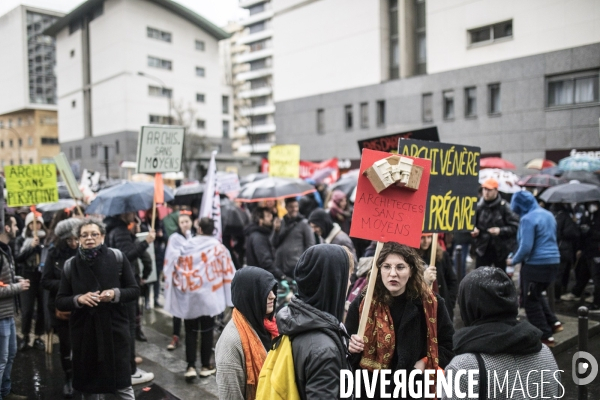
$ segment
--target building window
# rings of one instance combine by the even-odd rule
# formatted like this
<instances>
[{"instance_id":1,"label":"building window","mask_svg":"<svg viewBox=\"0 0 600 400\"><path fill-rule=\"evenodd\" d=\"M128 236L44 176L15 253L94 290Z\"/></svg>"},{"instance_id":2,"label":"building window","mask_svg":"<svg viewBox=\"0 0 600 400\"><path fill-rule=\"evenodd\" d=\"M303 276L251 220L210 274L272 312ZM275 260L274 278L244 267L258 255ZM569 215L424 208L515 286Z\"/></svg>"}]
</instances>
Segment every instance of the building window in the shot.
<instances>
[{"instance_id":1,"label":"building window","mask_svg":"<svg viewBox=\"0 0 600 400\"><path fill-rule=\"evenodd\" d=\"M59 140L58 138L46 137L41 137L41 144L44 145L57 145L59 144Z\"/></svg>"},{"instance_id":2,"label":"building window","mask_svg":"<svg viewBox=\"0 0 600 400\"><path fill-rule=\"evenodd\" d=\"M17 126L20 126L18 127L22 126L22 117L18 117L17 120Z\"/></svg>"},{"instance_id":3,"label":"building window","mask_svg":"<svg viewBox=\"0 0 600 400\"><path fill-rule=\"evenodd\" d=\"M75 51L74 49L70 51L70 56L72 59L75 55Z\"/></svg>"},{"instance_id":4,"label":"building window","mask_svg":"<svg viewBox=\"0 0 600 400\"><path fill-rule=\"evenodd\" d=\"M384 100L379 100L381 101L377 101L377 126L381 126L385 125L386 121L386 117L385 102Z\"/></svg>"},{"instance_id":5,"label":"building window","mask_svg":"<svg viewBox=\"0 0 600 400\"><path fill-rule=\"evenodd\" d=\"M483 44L487 44L502 40L510 39L513 35L513 29L512 20L506 21L474 29L468 30L469 40L470 45Z\"/></svg>"},{"instance_id":6,"label":"building window","mask_svg":"<svg viewBox=\"0 0 600 400\"><path fill-rule=\"evenodd\" d=\"M229 112L229 97L227 96L222 96L222 113L224 114L228 114Z\"/></svg>"},{"instance_id":7,"label":"building window","mask_svg":"<svg viewBox=\"0 0 600 400\"><path fill-rule=\"evenodd\" d=\"M432 122L433 120L433 96L431 93L427 93L422 95L422 116L423 122Z\"/></svg>"},{"instance_id":8,"label":"building window","mask_svg":"<svg viewBox=\"0 0 600 400\"><path fill-rule=\"evenodd\" d=\"M4 127L4 121L2 120L0 120L0 129Z\"/></svg>"},{"instance_id":9,"label":"building window","mask_svg":"<svg viewBox=\"0 0 600 400\"><path fill-rule=\"evenodd\" d=\"M270 44L269 40L263 40L259 41L249 44L250 52L253 52L261 50L268 48L269 42Z\"/></svg>"},{"instance_id":10,"label":"building window","mask_svg":"<svg viewBox=\"0 0 600 400\"><path fill-rule=\"evenodd\" d=\"M205 68L201 67L196 67L196 76L203 77L205 77Z\"/></svg>"},{"instance_id":11,"label":"building window","mask_svg":"<svg viewBox=\"0 0 600 400\"><path fill-rule=\"evenodd\" d=\"M172 96L172 89L169 89L150 85L148 88L149 96L171 98Z\"/></svg>"},{"instance_id":12,"label":"building window","mask_svg":"<svg viewBox=\"0 0 600 400\"><path fill-rule=\"evenodd\" d=\"M547 78L547 106L551 107L572 105L599 102L599 70L594 70L573 74L566 74Z\"/></svg>"},{"instance_id":13,"label":"building window","mask_svg":"<svg viewBox=\"0 0 600 400\"><path fill-rule=\"evenodd\" d=\"M247 28L249 28L249 32L250 34L260 32L265 30L266 29L266 25L264 21L263 21L256 24L251 25Z\"/></svg>"},{"instance_id":14,"label":"building window","mask_svg":"<svg viewBox=\"0 0 600 400\"><path fill-rule=\"evenodd\" d=\"M249 7L249 15L253 15L264 11L265 9L265 3L260 3L253 6Z\"/></svg>"},{"instance_id":15,"label":"building window","mask_svg":"<svg viewBox=\"0 0 600 400\"><path fill-rule=\"evenodd\" d=\"M390 79L399 79L399 46L398 23L398 0L389 0L389 22L390 32L389 41L390 45L389 54L389 71Z\"/></svg>"},{"instance_id":16,"label":"building window","mask_svg":"<svg viewBox=\"0 0 600 400\"><path fill-rule=\"evenodd\" d=\"M250 69L251 71L258 70L266 68L268 67L267 59L263 58L263 59L252 61L248 64L250 64Z\"/></svg>"},{"instance_id":17,"label":"building window","mask_svg":"<svg viewBox=\"0 0 600 400\"><path fill-rule=\"evenodd\" d=\"M324 109L318 109L317 112L317 133L322 134L325 132L325 118Z\"/></svg>"},{"instance_id":18,"label":"building window","mask_svg":"<svg viewBox=\"0 0 600 400\"><path fill-rule=\"evenodd\" d=\"M148 27L147 28L147 37L167 42L171 42L171 33L159 30L154 28Z\"/></svg>"},{"instance_id":19,"label":"building window","mask_svg":"<svg viewBox=\"0 0 600 400\"><path fill-rule=\"evenodd\" d=\"M69 159L72 160L73 158L73 148L69 148Z\"/></svg>"},{"instance_id":20,"label":"building window","mask_svg":"<svg viewBox=\"0 0 600 400\"><path fill-rule=\"evenodd\" d=\"M72 108L75 108L76 106L76 100L72 100L71 105L72 103Z\"/></svg>"},{"instance_id":21,"label":"building window","mask_svg":"<svg viewBox=\"0 0 600 400\"><path fill-rule=\"evenodd\" d=\"M120 145L119 140L116 140L115 143L115 154L120 154Z\"/></svg>"},{"instance_id":22,"label":"building window","mask_svg":"<svg viewBox=\"0 0 600 400\"><path fill-rule=\"evenodd\" d=\"M369 120L369 112L368 103L361 103L360 106L360 122L361 128L368 128Z\"/></svg>"},{"instance_id":23,"label":"building window","mask_svg":"<svg viewBox=\"0 0 600 400\"><path fill-rule=\"evenodd\" d=\"M96 156L97 158L97 151L98 145L96 144L92 144L91 147L91 157L95 158Z\"/></svg>"},{"instance_id":24,"label":"building window","mask_svg":"<svg viewBox=\"0 0 600 400\"><path fill-rule=\"evenodd\" d=\"M10 164L11 166L14 165L14 162L12 158L10 161Z\"/></svg>"},{"instance_id":25,"label":"building window","mask_svg":"<svg viewBox=\"0 0 600 400\"><path fill-rule=\"evenodd\" d=\"M148 56L148 66L151 67L169 70L172 70L172 62L168 60L161 59L156 57Z\"/></svg>"},{"instance_id":26,"label":"building window","mask_svg":"<svg viewBox=\"0 0 600 400\"><path fill-rule=\"evenodd\" d=\"M149 123L152 124L167 125L171 125L172 119L172 118L168 116L158 115L149 115Z\"/></svg>"},{"instance_id":27,"label":"building window","mask_svg":"<svg viewBox=\"0 0 600 400\"><path fill-rule=\"evenodd\" d=\"M223 120L222 123L222 134L225 139L229 138L229 130L230 122L227 120Z\"/></svg>"},{"instance_id":28,"label":"building window","mask_svg":"<svg viewBox=\"0 0 600 400\"><path fill-rule=\"evenodd\" d=\"M344 114L345 116L345 129L350 131L353 127L353 114L352 105L346 105Z\"/></svg>"},{"instance_id":29,"label":"building window","mask_svg":"<svg viewBox=\"0 0 600 400\"><path fill-rule=\"evenodd\" d=\"M197 119L196 121L196 125L197 129L205 130L205 120Z\"/></svg>"},{"instance_id":30,"label":"building window","mask_svg":"<svg viewBox=\"0 0 600 400\"><path fill-rule=\"evenodd\" d=\"M11 128L13 124L12 123L12 119L9 118L8 121L8 127Z\"/></svg>"},{"instance_id":31,"label":"building window","mask_svg":"<svg viewBox=\"0 0 600 400\"><path fill-rule=\"evenodd\" d=\"M263 106L266 106L267 104L267 96L262 96L260 97L256 97L251 99L251 104L252 108Z\"/></svg>"},{"instance_id":32,"label":"building window","mask_svg":"<svg viewBox=\"0 0 600 400\"><path fill-rule=\"evenodd\" d=\"M205 51L205 41L195 40L195 49L199 51Z\"/></svg>"},{"instance_id":33,"label":"building window","mask_svg":"<svg viewBox=\"0 0 600 400\"><path fill-rule=\"evenodd\" d=\"M267 116L265 115L259 115L251 117L251 125L254 126L266 125L267 123Z\"/></svg>"},{"instance_id":34,"label":"building window","mask_svg":"<svg viewBox=\"0 0 600 400\"><path fill-rule=\"evenodd\" d=\"M23 144L22 139L19 138L18 141L18 146L21 147L22 147Z\"/></svg>"},{"instance_id":35,"label":"building window","mask_svg":"<svg viewBox=\"0 0 600 400\"><path fill-rule=\"evenodd\" d=\"M34 163L33 158L30 158L29 160L29 164L33 164Z\"/></svg>"},{"instance_id":36,"label":"building window","mask_svg":"<svg viewBox=\"0 0 600 400\"><path fill-rule=\"evenodd\" d=\"M449 120L454 119L454 94L453 90L443 91L443 113L444 119Z\"/></svg>"},{"instance_id":37,"label":"building window","mask_svg":"<svg viewBox=\"0 0 600 400\"><path fill-rule=\"evenodd\" d=\"M28 11L26 11L27 59L28 63L27 67L28 73L29 102L36 104L56 104L56 77L55 73L56 57L56 42L55 38L44 35L43 32L57 21L60 17Z\"/></svg>"},{"instance_id":38,"label":"building window","mask_svg":"<svg viewBox=\"0 0 600 400\"><path fill-rule=\"evenodd\" d=\"M416 15L415 22L415 46L414 44L416 65L415 72L418 75L426 73L426 64L427 60L426 45L426 7L425 0L415 0L415 11Z\"/></svg>"},{"instance_id":39,"label":"building window","mask_svg":"<svg viewBox=\"0 0 600 400\"><path fill-rule=\"evenodd\" d=\"M496 114L500 114L501 110L500 84L492 84L488 85L488 96L489 102L488 113L492 115Z\"/></svg>"},{"instance_id":40,"label":"building window","mask_svg":"<svg viewBox=\"0 0 600 400\"><path fill-rule=\"evenodd\" d=\"M197 93L196 96L196 101L200 103L204 103L205 101L205 95L201 93Z\"/></svg>"},{"instance_id":41,"label":"building window","mask_svg":"<svg viewBox=\"0 0 600 400\"><path fill-rule=\"evenodd\" d=\"M77 159L81 159L82 157L82 148L80 146L76 146L75 149L75 158Z\"/></svg>"},{"instance_id":42,"label":"building window","mask_svg":"<svg viewBox=\"0 0 600 400\"><path fill-rule=\"evenodd\" d=\"M476 89L475 87L474 87L465 88L465 117L476 117L477 113Z\"/></svg>"},{"instance_id":43,"label":"building window","mask_svg":"<svg viewBox=\"0 0 600 400\"><path fill-rule=\"evenodd\" d=\"M251 80L250 83L251 89L256 89L266 87L270 86L269 85L268 81L266 78L263 78L259 79Z\"/></svg>"},{"instance_id":44,"label":"building window","mask_svg":"<svg viewBox=\"0 0 600 400\"><path fill-rule=\"evenodd\" d=\"M0 148L4 148L4 141L2 140L0 140Z\"/></svg>"},{"instance_id":45,"label":"building window","mask_svg":"<svg viewBox=\"0 0 600 400\"><path fill-rule=\"evenodd\" d=\"M34 142L34 141L33 137L29 136L28 139L28 144L29 146L33 146Z\"/></svg>"},{"instance_id":46,"label":"building window","mask_svg":"<svg viewBox=\"0 0 600 400\"><path fill-rule=\"evenodd\" d=\"M11 138L9 141L9 147L12 148L13 148L13 141Z\"/></svg>"}]
</instances>

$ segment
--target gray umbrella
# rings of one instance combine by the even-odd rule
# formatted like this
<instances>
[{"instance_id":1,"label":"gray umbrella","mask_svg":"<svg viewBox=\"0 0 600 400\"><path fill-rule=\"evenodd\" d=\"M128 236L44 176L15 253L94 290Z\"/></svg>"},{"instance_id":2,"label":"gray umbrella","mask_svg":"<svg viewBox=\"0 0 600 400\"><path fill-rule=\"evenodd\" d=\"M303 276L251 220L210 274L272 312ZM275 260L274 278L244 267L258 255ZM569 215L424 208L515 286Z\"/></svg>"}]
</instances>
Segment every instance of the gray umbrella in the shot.
<instances>
[{"instance_id":1,"label":"gray umbrella","mask_svg":"<svg viewBox=\"0 0 600 400\"><path fill-rule=\"evenodd\" d=\"M264 200L273 200L277 199L301 196L316 191L314 187L301 179L270 177L244 185L238 196L238 200L245 202L256 202Z\"/></svg>"},{"instance_id":2,"label":"gray umbrella","mask_svg":"<svg viewBox=\"0 0 600 400\"><path fill-rule=\"evenodd\" d=\"M568 183L551 187L541 194L539 199L547 203L582 203L594 201L600 201L600 189L597 185L577 183Z\"/></svg>"},{"instance_id":3,"label":"gray umbrella","mask_svg":"<svg viewBox=\"0 0 600 400\"><path fill-rule=\"evenodd\" d=\"M86 214L99 214L107 216L119 215L124 213L150 209L153 205L154 193L154 184L150 182L126 182L121 184L99 191L96 197L91 203L86 210ZM165 202L171 201L174 197L171 190L165 186L164 191L164 198Z\"/></svg>"}]
</instances>

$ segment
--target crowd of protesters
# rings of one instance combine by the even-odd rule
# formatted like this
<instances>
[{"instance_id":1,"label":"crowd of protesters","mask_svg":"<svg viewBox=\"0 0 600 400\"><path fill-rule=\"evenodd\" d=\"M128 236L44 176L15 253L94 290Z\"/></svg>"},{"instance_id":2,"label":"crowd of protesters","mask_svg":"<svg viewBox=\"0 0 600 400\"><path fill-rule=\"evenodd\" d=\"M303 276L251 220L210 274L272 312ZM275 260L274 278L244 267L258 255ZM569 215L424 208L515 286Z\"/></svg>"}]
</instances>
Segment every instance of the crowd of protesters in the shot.
<instances>
[{"instance_id":1,"label":"crowd of protesters","mask_svg":"<svg viewBox=\"0 0 600 400\"><path fill-rule=\"evenodd\" d=\"M231 231L223 226L222 245L213 235L216 226L212 218L199 218L195 207L173 206L166 217L152 221L152 212L122 214L101 219L74 217L71 209L48 215L22 209L5 212L5 222L0 237L0 399L25 398L10 393L10 371L17 351L43 350L47 344L41 339L50 326L59 337L61 364L65 375L64 398L72 398L76 389L89 399L101 393L113 393L123 399L134 399L132 385L150 382L155 376L137 367L141 361L135 350L136 341L147 341L142 325L143 310L162 307L173 316L173 336L167 350L179 348L183 322L187 368L182 374L187 382L215 374L221 399L253 399L261 395L262 370L275 338L285 334L291 339L293 378L300 398L339 398L340 369L366 369L371 376L375 370L476 369L482 366L513 372L541 365L555 372L557 365L548 349L556 344L553 335L564 328L549 306L549 301L583 301L590 278L594 284L594 296L587 305L591 313L600 313L600 214L598 201L584 204L554 204L547 210L529 191L517 192L510 201L499 193L497 180L483 182L473 231L442 234L434 247L432 234L423 233L418 250L396 243L385 243L375 261L377 275L364 336L357 335L376 243L349 237L353 207L344 191L327 192L323 184L315 194L237 206L247 222L243 230ZM215 346L215 317L225 310L201 313L183 304L173 282L186 249L214 246L223 263L236 266L230 289L231 320L224 327ZM277 297L283 287L293 287L296 296ZM15 314L20 313L21 335L16 337ZM517 320L519 306L524 308L528 322ZM467 260L474 259L475 270L466 274ZM147 284L154 262L157 280ZM201 367L196 368L199 335ZM460 319L465 327L454 332L454 324ZM141 231L146 233L142 241L136 237ZM454 316L457 302L461 313ZM147 252L151 243L155 254Z\"/></svg>"}]
</instances>

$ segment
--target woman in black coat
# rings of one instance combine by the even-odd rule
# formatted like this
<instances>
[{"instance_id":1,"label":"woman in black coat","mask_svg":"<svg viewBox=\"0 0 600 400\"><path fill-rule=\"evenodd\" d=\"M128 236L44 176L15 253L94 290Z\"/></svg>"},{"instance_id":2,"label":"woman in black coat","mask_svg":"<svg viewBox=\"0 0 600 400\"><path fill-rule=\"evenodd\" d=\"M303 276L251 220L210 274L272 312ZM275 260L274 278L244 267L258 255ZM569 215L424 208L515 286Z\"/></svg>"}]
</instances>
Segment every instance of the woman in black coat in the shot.
<instances>
[{"instance_id":1,"label":"woman in black coat","mask_svg":"<svg viewBox=\"0 0 600 400\"><path fill-rule=\"evenodd\" d=\"M442 298L432 293L425 282L421 259L414 249L397 243L390 242L384 244L376 262L377 268L377 276L368 320L363 338L357 335L361 312L364 305L364 293L354 299L349 308L345 323L346 329L351 338L348 348L351 354L349 360L354 369L367 369L370 375L376 370L406 371L406 380L413 370L419 370L444 368L454 356L452 349L452 338L454 330ZM392 394L395 387L392 379L385 392ZM373 398L380 398L380 388L378 383ZM361 379L362 393L366 393L364 383ZM423 375L417 375L417 379L422 379ZM401 398L413 398L407 393L408 397Z\"/></svg>"},{"instance_id":2,"label":"woman in black coat","mask_svg":"<svg viewBox=\"0 0 600 400\"><path fill-rule=\"evenodd\" d=\"M70 321L73 359L73 387L84 393L84 398L94 398L93 394L112 393L122 399L134 399L134 393L131 385L129 324L125 302L137 300L140 292L127 258L121 253L104 245L106 231L104 224L94 219L87 218L82 220L76 230L80 245L76 257L64 266L59 289L56 299L56 308L61 311L71 311Z\"/></svg>"},{"instance_id":3,"label":"woman in black coat","mask_svg":"<svg viewBox=\"0 0 600 400\"><path fill-rule=\"evenodd\" d=\"M50 245L47 258L45 262L41 280L42 287L49 291L48 308L52 327L59 338L59 346L61 358L61 364L66 376L66 380L63 390L63 395L67 398L72 398L73 394L72 382L73 372L71 357L71 345L69 329L69 322L70 312L56 311L55 299L60 287L61 278L63 267L66 261L77 254L78 242L76 235L73 231L80 220L69 218L58 223L54 231L54 239Z\"/></svg>"}]
</instances>

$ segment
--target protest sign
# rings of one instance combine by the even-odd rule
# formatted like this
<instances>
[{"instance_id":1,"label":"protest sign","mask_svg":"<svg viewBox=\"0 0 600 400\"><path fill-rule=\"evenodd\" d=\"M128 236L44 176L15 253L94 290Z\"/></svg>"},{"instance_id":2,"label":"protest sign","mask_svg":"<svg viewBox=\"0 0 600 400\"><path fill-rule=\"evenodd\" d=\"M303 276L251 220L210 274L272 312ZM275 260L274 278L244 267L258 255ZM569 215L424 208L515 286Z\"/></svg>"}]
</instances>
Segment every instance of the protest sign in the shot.
<instances>
[{"instance_id":1,"label":"protest sign","mask_svg":"<svg viewBox=\"0 0 600 400\"><path fill-rule=\"evenodd\" d=\"M394 186L389 187L379 193L363 173L377 161L387 158L392 154L388 153L364 149L362 155L350 235L354 237L382 242L392 241L418 248L420 244L420 239L427 198L431 161L426 159L412 158L415 165L423 168L419 186L416 191Z\"/></svg>"},{"instance_id":2,"label":"protest sign","mask_svg":"<svg viewBox=\"0 0 600 400\"><path fill-rule=\"evenodd\" d=\"M178 126L143 126L138 137L137 162L137 173L179 172L181 170L185 128Z\"/></svg>"},{"instance_id":3,"label":"protest sign","mask_svg":"<svg viewBox=\"0 0 600 400\"><path fill-rule=\"evenodd\" d=\"M478 200L477 195L479 170L480 148L476 147L407 139L401 139L398 150L399 154L415 157L431 159L431 173L425 219L423 231L428 232L472 231L474 227L476 205Z\"/></svg>"},{"instance_id":4,"label":"protest sign","mask_svg":"<svg viewBox=\"0 0 600 400\"><path fill-rule=\"evenodd\" d=\"M300 160L299 165L299 177L302 179L310 178L322 172L328 171L328 176L323 179L323 182L329 184L336 182L339 178L338 158L333 158L319 162L313 162L304 160ZM269 173L269 164L268 160L263 158L261 162L261 172L265 173Z\"/></svg>"},{"instance_id":5,"label":"protest sign","mask_svg":"<svg viewBox=\"0 0 600 400\"><path fill-rule=\"evenodd\" d=\"M275 177L294 178L299 178L300 149L300 145L278 145L270 148L268 156L269 164L269 176Z\"/></svg>"},{"instance_id":6,"label":"protest sign","mask_svg":"<svg viewBox=\"0 0 600 400\"><path fill-rule=\"evenodd\" d=\"M65 183L67 187L72 198L77 199L82 199L84 196L79 187L76 180L66 156L63 151L54 157L55 164L62 179Z\"/></svg>"},{"instance_id":7,"label":"protest sign","mask_svg":"<svg viewBox=\"0 0 600 400\"><path fill-rule=\"evenodd\" d=\"M59 198L58 195L56 168L54 164L34 164L30 165L4 166L7 192L7 205L10 207L15 207L33 205L41 203L48 203L57 202Z\"/></svg>"},{"instance_id":8,"label":"protest sign","mask_svg":"<svg viewBox=\"0 0 600 400\"><path fill-rule=\"evenodd\" d=\"M376 137L358 141L359 151L366 149L395 153L398 151L398 143L401 138L412 139L425 140L439 142L439 136L437 126L428 128L404 132L383 136Z\"/></svg>"},{"instance_id":9,"label":"protest sign","mask_svg":"<svg viewBox=\"0 0 600 400\"><path fill-rule=\"evenodd\" d=\"M224 193L238 192L241 188L239 180L237 173L223 172L217 172L216 179L217 186L219 193Z\"/></svg>"}]
</instances>

